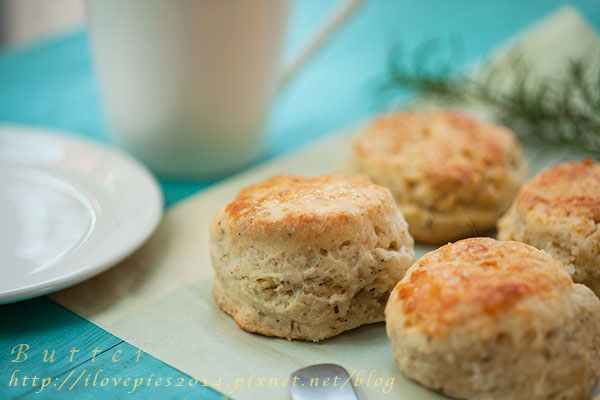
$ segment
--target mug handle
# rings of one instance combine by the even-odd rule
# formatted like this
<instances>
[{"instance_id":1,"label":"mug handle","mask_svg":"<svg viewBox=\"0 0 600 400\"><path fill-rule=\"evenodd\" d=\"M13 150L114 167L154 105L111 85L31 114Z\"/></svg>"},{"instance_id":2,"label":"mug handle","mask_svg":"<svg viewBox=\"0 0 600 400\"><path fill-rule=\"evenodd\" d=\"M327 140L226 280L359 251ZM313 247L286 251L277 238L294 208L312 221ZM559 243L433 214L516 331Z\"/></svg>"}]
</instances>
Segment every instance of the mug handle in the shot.
<instances>
[{"instance_id":1,"label":"mug handle","mask_svg":"<svg viewBox=\"0 0 600 400\"><path fill-rule=\"evenodd\" d=\"M337 5L332 13L325 21L315 32L313 36L296 55L286 62L282 69L283 70L276 87L276 93L280 92L289 82L293 77L328 39L355 13L364 0L344 0Z\"/></svg>"}]
</instances>

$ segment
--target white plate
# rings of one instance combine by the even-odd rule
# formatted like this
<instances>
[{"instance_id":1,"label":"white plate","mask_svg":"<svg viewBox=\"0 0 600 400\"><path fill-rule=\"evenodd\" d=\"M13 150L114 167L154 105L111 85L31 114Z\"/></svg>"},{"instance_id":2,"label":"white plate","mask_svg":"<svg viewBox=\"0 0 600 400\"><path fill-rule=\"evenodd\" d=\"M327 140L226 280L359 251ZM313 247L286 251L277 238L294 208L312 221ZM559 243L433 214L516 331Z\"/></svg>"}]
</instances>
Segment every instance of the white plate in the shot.
<instances>
[{"instance_id":1,"label":"white plate","mask_svg":"<svg viewBox=\"0 0 600 400\"><path fill-rule=\"evenodd\" d=\"M162 194L156 181L142 165L123 153L62 133L22 126L0 125L0 304L38 296L70 286L93 276L112 266L138 248L155 229L162 215Z\"/></svg>"}]
</instances>

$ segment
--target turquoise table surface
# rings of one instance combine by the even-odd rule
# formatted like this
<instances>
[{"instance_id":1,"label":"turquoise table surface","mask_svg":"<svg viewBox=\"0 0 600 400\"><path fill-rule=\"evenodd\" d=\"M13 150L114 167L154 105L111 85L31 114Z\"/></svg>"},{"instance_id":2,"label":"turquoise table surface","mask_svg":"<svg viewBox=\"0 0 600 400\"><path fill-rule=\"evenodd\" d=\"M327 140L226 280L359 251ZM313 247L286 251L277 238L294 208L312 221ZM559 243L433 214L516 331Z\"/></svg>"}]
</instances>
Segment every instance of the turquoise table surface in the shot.
<instances>
[{"instance_id":1,"label":"turquoise table surface","mask_svg":"<svg viewBox=\"0 0 600 400\"><path fill-rule=\"evenodd\" d=\"M370 0L359 12L303 70L276 100L272 108L263 160L280 155L385 109L386 102L376 90L386 69L386 55L391 44L400 40L410 47L430 38L458 35L464 39L465 57L454 66L458 68L484 54L513 34L562 5L561 1L521 0L484 1L478 0L422 0L418 1ZM199 383L191 386L189 377L110 334L43 297L0 307L0 398L59 398L65 396L80 399L99 397L145 399L196 398L214 399L223 398L221 394ZM109 141L89 54L85 32L77 31L65 36L0 53L0 122L23 123L70 130L100 141ZM295 3L285 51L289 55L300 46L305 36L334 5L336 1L302 0ZM167 208L190 195L208 187L216 181L185 182L160 179ZM600 1L571 1L597 30L600 25ZM144 385L133 390L132 383L126 388L119 379L145 377ZM170 387L152 385L159 376L164 380L170 377L173 383ZM41 378L52 378L52 382L41 391ZM58 386L70 373L73 377L62 387ZM44 353L49 358L54 351L55 361L44 360ZM76 385L70 386L80 374L82 379ZM146 385L148 376L152 378L150 386Z\"/></svg>"}]
</instances>

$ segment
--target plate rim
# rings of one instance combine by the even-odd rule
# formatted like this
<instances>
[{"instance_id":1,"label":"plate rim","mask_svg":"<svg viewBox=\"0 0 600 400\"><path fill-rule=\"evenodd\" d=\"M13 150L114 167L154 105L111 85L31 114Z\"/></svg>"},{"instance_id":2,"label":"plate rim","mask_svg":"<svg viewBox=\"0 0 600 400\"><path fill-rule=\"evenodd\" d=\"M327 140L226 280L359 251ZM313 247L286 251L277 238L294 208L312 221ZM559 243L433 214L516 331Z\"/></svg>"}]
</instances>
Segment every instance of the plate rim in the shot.
<instances>
[{"instance_id":1,"label":"plate rim","mask_svg":"<svg viewBox=\"0 0 600 400\"><path fill-rule=\"evenodd\" d=\"M0 137L4 135L27 135L31 137L42 135L62 143L74 143L95 151L99 151L103 154L111 154L118 159L136 167L136 174L142 178L138 182L146 187L148 195L143 200L148 210L146 223L142 225L135 235L130 235L126 245L117 247L113 254L99 261L78 268L72 271L28 285L17 287L7 290L0 290L0 305L22 301L45 295L77 284L101 273L115 266L143 246L156 230L162 219L164 212L164 195L157 179L147 166L146 166L133 156L118 148L106 143L72 131L38 125L0 122ZM38 168L45 170L42 166Z\"/></svg>"}]
</instances>

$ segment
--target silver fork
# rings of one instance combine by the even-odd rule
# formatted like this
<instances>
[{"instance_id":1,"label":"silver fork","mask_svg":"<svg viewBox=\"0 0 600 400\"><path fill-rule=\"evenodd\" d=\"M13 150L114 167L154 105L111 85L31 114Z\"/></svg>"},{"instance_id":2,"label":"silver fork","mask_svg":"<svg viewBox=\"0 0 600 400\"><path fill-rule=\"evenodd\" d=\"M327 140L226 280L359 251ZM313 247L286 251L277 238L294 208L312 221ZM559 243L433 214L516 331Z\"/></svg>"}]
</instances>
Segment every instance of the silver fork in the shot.
<instances>
[{"instance_id":1,"label":"silver fork","mask_svg":"<svg viewBox=\"0 0 600 400\"><path fill-rule=\"evenodd\" d=\"M300 369L292 373L290 377L290 395L293 400L359 400L354 388L353 383L347 371L341 366L334 364L316 364Z\"/></svg>"},{"instance_id":2,"label":"silver fork","mask_svg":"<svg viewBox=\"0 0 600 400\"><path fill-rule=\"evenodd\" d=\"M334 364L317 364L300 369L292 373L290 377L290 392L292 400L359 400L349 376L348 372L341 366ZM600 400L600 377L595 384L593 392L589 400ZM323 385L324 381L328 384ZM346 385L342 386L345 381Z\"/></svg>"}]
</instances>

